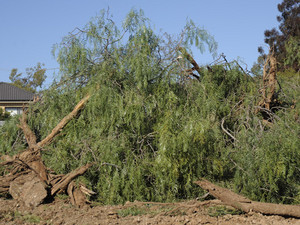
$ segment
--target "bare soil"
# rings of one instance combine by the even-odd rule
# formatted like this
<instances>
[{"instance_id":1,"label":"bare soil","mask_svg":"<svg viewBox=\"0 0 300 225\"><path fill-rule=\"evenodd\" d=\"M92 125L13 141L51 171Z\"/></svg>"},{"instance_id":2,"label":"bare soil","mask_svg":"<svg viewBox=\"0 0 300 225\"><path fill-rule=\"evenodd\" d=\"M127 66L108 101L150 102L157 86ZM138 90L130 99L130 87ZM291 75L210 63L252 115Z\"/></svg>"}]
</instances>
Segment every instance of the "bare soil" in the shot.
<instances>
[{"instance_id":1,"label":"bare soil","mask_svg":"<svg viewBox=\"0 0 300 225\"><path fill-rule=\"evenodd\" d=\"M274 224L278 225L293 224L300 224L300 220L295 218L286 218L279 216L268 216L257 213L251 213L245 214L230 207L225 206L218 200L211 200L201 202L197 200L173 203L136 202L128 202L124 205L106 206L102 206L96 203L80 208L71 205L68 200L58 199L51 203L40 205L34 208L29 208L22 205L15 200L9 200L0 198L0 224L12 225L21 224L51 224L55 225L62 224L90 224L88 225L101 224L105 225L110 224L128 225L126 224L141 224L145 225L160 224L167 225L186 224L190 225L197 224L220 224L224 225L245 224L258 224L265 225Z\"/></svg>"}]
</instances>

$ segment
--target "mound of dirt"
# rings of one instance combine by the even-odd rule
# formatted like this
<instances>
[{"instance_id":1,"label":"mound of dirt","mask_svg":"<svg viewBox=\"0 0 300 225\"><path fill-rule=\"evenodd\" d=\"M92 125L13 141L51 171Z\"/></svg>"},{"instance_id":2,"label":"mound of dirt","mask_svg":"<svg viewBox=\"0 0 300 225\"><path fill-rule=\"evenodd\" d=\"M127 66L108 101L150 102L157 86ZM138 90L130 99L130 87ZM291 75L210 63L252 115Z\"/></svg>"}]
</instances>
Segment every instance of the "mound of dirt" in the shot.
<instances>
[{"instance_id":1,"label":"mound of dirt","mask_svg":"<svg viewBox=\"0 0 300 225\"><path fill-rule=\"evenodd\" d=\"M97 203L80 208L74 206L67 200L58 199L49 204L42 204L33 208L29 208L15 200L0 199L0 224L12 225L19 224L84 224L95 225L101 224L105 225L110 224L117 224L121 225L134 224L145 224L149 225L156 224L164 224L168 225L185 224L189 225L196 224L220 224L224 225L243 224L265 224L263 225L274 224L282 225L289 224L300 224L300 220L293 218L286 218L279 216L267 216L257 213L251 213L245 214L232 208L222 205L219 200L213 200L200 202L196 200L176 203L137 202L128 202L124 205L106 206L97 205Z\"/></svg>"}]
</instances>

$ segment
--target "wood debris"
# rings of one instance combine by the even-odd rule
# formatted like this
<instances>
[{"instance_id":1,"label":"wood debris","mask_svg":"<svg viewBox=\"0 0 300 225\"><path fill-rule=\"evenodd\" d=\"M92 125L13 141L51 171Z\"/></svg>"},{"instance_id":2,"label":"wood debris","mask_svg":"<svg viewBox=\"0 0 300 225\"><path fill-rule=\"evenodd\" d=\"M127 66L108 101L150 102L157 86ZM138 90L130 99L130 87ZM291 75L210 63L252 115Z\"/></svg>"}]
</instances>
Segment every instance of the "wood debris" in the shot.
<instances>
[{"instance_id":1,"label":"wood debris","mask_svg":"<svg viewBox=\"0 0 300 225\"><path fill-rule=\"evenodd\" d=\"M81 184L79 188L76 186L73 180L77 177L84 174L93 164L93 162L78 168L65 175L56 175L46 167L42 159L41 153L44 147L50 144L53 140L72 119L78 116L79 113L84 107L90 97L88 94L74 107L73 111L63 118L47 137L39 142L37 142L36 136L27 123L27 112L25 111L22 115L19 126L22 130L29 147L13 157L9 156L1 156L2 161L0 165L6 167L7 173L3 176L0 177L0 193L9 193L14 198L25 204L25 206L31 207L35 207L42 203L47 198L53 198L58 193L67 192L71 199L71 203L77 206L81 206L87 202L85 193L93 194L95 193L89 190Z\"/></svg>"}]
</instances>

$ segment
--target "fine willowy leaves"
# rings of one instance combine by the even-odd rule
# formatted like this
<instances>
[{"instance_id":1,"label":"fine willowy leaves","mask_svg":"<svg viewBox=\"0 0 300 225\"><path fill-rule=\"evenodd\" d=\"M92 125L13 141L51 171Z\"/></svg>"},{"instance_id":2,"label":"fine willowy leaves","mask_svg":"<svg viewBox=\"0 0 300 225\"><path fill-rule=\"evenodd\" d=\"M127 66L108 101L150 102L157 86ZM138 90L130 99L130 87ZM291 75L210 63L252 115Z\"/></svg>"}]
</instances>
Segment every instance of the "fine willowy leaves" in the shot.
<instances>
[{"instance_id":1,"label":"fine willowy leaves","mask_svg":"<svg viewBox=\"0 0 300 225\"><path fill-rule=\"evenodd\" d=\"M129 200L168 201L198 197L202 191L193 181L205 177L233 188L254 200L258 200L299 204L300 171L299 134L299 79L295 75L292 82L283 75L281 81L282 91L278 99L286 105L269 112L274 119L272 126L264 125L260 114L255 114L256 106L259 100L259 77L250 77L235 63L226 62L201 68L200 80L195 79L187 72L191 67L190 62L180 55L179 47L184 47L190 53L192 43L202 51L206 46L212 54L216 54L216 43L208 32L197 27L192 21L188 21L181 34L176 37L156 33L142 11L131 11L126 18L122 27L118 27L109 15L103 11L99 16L94 18L83 28L77 28L62 40L54 49L54 53L60 65L60 78L54 82L50 88L44 91L41 101L29 108L28 123L39 139L43 139L86 93L91 94L91 98L78 118L70 122L50 146L55 151L43 151L43 158L48 167L64 174L89 162L95 162L96 166L90 169L80 180L96 193L95 200L108 204L122 203ZM17 151L24 148L24 140L16 126L18 119L12 118L0 130L0 153L13 155Z\"/></svg>"}]
</instances>

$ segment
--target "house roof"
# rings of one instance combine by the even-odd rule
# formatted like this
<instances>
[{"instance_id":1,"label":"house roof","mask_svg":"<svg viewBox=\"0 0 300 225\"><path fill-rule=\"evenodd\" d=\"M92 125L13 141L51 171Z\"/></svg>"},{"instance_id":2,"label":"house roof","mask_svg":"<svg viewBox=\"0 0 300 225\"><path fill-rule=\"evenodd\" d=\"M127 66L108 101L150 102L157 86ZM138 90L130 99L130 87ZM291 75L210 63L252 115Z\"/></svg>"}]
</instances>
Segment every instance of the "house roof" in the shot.
<instances>
[{"instance_id":1,"label":"house roof","mask_svg":"<svg viewBox=\"0 0 300 225\"><path fill-rule=\"evenodd\" d=\"M33 100L34 96L34 94L32 93L17 87L5 82L0 82L0 101L28 101Z\"/></svg>"}]
</instances>

